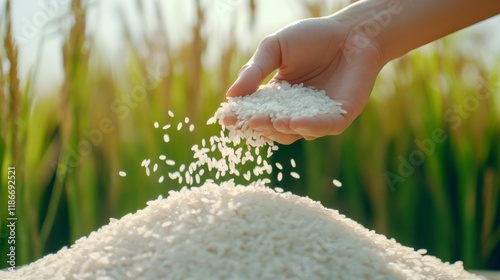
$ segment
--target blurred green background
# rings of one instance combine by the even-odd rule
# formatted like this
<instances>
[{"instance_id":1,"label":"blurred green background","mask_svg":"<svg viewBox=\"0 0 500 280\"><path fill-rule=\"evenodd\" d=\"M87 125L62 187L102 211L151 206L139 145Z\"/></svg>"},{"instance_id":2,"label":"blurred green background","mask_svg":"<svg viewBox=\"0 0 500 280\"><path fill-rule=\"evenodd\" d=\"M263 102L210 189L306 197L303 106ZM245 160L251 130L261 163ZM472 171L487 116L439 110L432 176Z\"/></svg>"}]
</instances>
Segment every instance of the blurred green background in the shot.
<instances>
[{"instance_id":1,"label":"blurred green background","mask_svg":"<svg viewBox=\"0 0 500 280\"><path fill-rule=\"evenodd\" d=\"M1 206L0 267L6 267L7 237L7 167L16 167L17 265L25 264L56 251L108 223L110 217L117 218L145 207L146 202L183 185L170 179L158 184L158 178L163 175L168 178L168 169L163 165L149 178L141 166L142 159L157 160L159 155L165 154L179 162L189 163L192 159L191 145L218 133L220 127L204 125L225 97L224 93L256 46L257 42L241 42L242 34L236 34L236 25L225 27L227 32L216 36L208 15L236 21L243 9L248 39L265 35L255 27L259 12L267 8L262 1L242 0L187 1L192 21L167 27L163 8L146 9L141 1L132 1L135 16L140 25L132 25L118 8L118 24L123 38L119 61L110 61L89 28L97 23L88 18L93 2L67 1L68 10L48 23L64 38L62 47L56 51L62 59L63 80L43 92L38 85L45 69L32 68L20 83L18 46L21 42L12 31L11 18L13 13L8 0L1 9L0 88L0 156ZM296 158L300 180L289 177L272 185L322 202L325 206L336 209L367 227L414 248L427 248L429 253L449 262L463 260L467 269L500 269L500 64L500 55L486 53L482 35L460 32L430 44L389 64L379 76L372 96L364 112L343 135L281 146L271 160L283 163L288 173L290 158ZM293 3L302 17L328 15L347 3L298 0ZM165 144L161 127L166 124L176 124L188 115L196 130L169 131L172 141ZM331 179L339 179L344 185L337 189ZM184 38L174 45L171 39L178 36ZM153 8L161 1L147 1ZM173 110L175 117L169 117L166 110ZM147 25L152 32L140 32ZM119 171L126 171L126 177L119 176ZM213 48L214 39L222 42ZM161 128L152 126L157 120ZM45 47L41 39L38 48ZM180 33L170 33L179 28Z\"/></svg>"}]
</instances>

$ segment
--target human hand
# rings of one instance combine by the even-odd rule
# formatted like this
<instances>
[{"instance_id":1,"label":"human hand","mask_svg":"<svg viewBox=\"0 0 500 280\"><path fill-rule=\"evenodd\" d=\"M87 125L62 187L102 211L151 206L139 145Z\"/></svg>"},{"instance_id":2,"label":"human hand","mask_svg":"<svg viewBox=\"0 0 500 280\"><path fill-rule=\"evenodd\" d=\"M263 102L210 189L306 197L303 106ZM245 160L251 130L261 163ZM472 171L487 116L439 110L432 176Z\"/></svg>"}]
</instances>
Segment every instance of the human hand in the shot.
<instances>
[{"instance_id":1,"label":"human hand","mask_svg":"<svg viewBox=\"0 0 500 280\"><path fill-rule=\"evenodd\" d=\"M329 97L343 104L342 107L348 114L336 114L311 117L279 118L272 122L265 116L254 116L250 119L249 126L266 138L284 144L289 144L301 138L309 140L328 135L336 135L343 132L361 112L367 101L378 73L383 66L380 59L380 53L375 43L361 34L356 34L350 26L340 17L334 16L302 20L292 24L264 38L259 45L255 53L248 63L243 66L237 79L227 92L227 97L241 96L253 93L268 75L275 70L278 70L270 82L277 82L286 81L292 84L304 83L305 86L313 86L318 89L324 90ZM224 125L233 125L236 121L236 116L229 116L224 119ZM353 47L354 40L363 40L363 48Z\"/></svg>"}]
</instances>

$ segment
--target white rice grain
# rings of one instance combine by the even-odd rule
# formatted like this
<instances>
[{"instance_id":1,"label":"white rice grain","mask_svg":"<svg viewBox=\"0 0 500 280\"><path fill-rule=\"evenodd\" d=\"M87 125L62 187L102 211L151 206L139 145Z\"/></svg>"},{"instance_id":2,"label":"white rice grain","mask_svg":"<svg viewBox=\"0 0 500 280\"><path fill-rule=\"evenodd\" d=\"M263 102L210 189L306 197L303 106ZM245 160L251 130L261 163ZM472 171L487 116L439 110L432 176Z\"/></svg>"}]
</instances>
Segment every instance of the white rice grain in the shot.
<instances>
[{"instance_id":1,"label":"white rice grain","mask_svg":"<svg viewBox=\"0 0 500 280\"><path fill-rule=\"evenodd\" d=\"M126 172L122 171L119 171L119 176L124 177L127 175Z\"/></svg>"},{"instance_id":2,"label":"white rice grain","mask_svg":"<svg viewBox=\"0 0 500 280\"><path fill-rule=\"evenodd\" d=\"M185 164L181 164L179 168L179 172L184 172L186 168L186 165Z\"/></svg>"},{"instance_id":3,"label":"white rice grain","mask_svg":"<svg viewBox=\"0 0 500 280\"><path fill-rule=\"evenodd\" d=\"M339 180L335 179L333 179L333 181L332 181L334 186L339 187L343 186L342 185L342 184Z\"/></svg>"},{"instance_id":4,"label":"white rice grain","mask_svg":"<svg viewBox=\"0 0 500 280\"><path fill-rule=\"evenodd\" d=\"M144 159L141 163L141 167L145 167L149 165L150 161L150 159Z\"/></svg>"},{"instance_id":5,"label":"white rice grain","mask_svg":"<svg viewBox=\"0 0 500 280\"><path fill-rule=\"evenodd\" d=\"M231 181L218 184L209 181L200 187L170 191L168 197L149 201L144 209L118 219L110 219L109 224L85 237L79 239L69 248L64 247L56 253L48 255L28 265L17 268L15 272L0 271L0 279L22 280L75 279L305 279L452 279L473 280L482 279L465 271L461 262L445 263L435 257L426 255L424 250L416 251L382 235L369 230L335 210L328 209L312 199L297 196L278 188L273 190L265 186L267 179L246 186L236 185Z\"/></svg>"},{"instance_id":6,"label":"white rice grain","mask_svg":"<svg viewBox=\"0 0 500 280\"><path fill-rule=\"evenodd\" d=\"M296 172L290 172L290 174L293 178L298 179L300 179L300 175Z\"/></svg>"},{"instance_id":7,"label":"white rice grain","mask_svg":"<svg viewBox=\"0 0 500 280\"><path fill-rule=\"evenodd\" d=\"M283 170L283 166L280 164L282 163L276 162L275 165L279 170Z\"/></svg>"},{"instance_id":8,"label":"white rice grain","mask_svg":"<svg viewBox=\"0 0 500 280\"><path fill-rule=\"evenodd\" d=\"M283 177L282 171L281 173L280 171L277 175L277 179L280 183L282 181Z\"/></svg>"}]
</instances>

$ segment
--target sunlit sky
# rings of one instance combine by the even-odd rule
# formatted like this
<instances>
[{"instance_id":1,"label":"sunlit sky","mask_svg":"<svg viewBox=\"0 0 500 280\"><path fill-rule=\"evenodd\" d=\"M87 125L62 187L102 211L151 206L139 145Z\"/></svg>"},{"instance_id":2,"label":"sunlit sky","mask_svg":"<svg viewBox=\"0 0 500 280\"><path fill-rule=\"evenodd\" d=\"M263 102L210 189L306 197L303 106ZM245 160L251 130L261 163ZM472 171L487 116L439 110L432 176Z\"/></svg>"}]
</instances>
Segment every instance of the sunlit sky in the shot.
<instances>
[{"instance_id":1,"label":"sunlit sky","mask_svg":"<svg viewBox=\"0 0 500 280\"><path fill-rule=\"evenodd\" d=\"M22 82L29 70L38 72L37 88L41 89L60 83L62 79L62 69L61 46L62 40L61 23L67 22L63 16L68 9L71 0L14 0L13 5L13 34L19 45L20 70ZM262 37L279 29L289 23L306 15L302 5L303 1L277 0L257 0L257 15L254 29L249 29L247 0L202 0L207 16L207 28L209 57L216 60L218 50L231 36L235 36L241 51L251 54ZM110 61L120 61L123 48L123 22L119 15L124 14L128 25L136 35L147 31L157 24L153 20L155 16L145 16L145 23L138 17L136 0L90 0L88 12L88 31L94 34L98 45ZM196 18L194 1L166 0L142 0L145 15L154 14L157 6L165 16L165 24L172 44L175 46L190 39L190 28ZM498 16L461 32L487 32L488 36L488 52L495 52L500 55L500 17ZM328 10L334 10L341 1L328 1ZM2 15L6 0L0 0ZM230 35L230 28L237 30L235 35Z\"/></svg>"}]
</instances>

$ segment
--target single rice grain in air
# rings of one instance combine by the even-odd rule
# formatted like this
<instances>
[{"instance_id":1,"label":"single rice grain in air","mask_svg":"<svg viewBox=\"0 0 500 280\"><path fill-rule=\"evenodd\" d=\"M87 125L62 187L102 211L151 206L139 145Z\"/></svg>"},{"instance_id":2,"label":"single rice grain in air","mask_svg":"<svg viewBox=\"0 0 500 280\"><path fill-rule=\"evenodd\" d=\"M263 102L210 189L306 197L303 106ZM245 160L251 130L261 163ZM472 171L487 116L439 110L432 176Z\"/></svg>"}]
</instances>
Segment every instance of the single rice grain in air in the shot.
<instances>
[{"instance_id":1,"label":"single rice grain in air","mask_svg":"<svg viewBox=\"0 0 500 280\"><path fill-rule=\"evenodd\" d=\"M334 186L339 187L343 186L342 185L342 184L339 180L335 179L333 179L333 181L332 181Z\"/></svg>"},{"instance_id":2,"label":"single rice grain in air","mask_svg":"<svg viewBox=\"0 0 500 280\"><path fill-rule=\"evenodd\" d=\"M296 179L300 179L300 175L296 172L292 171L294 172L290 172L290 174L292 177Z\"/></svg>"}]
</instances>

